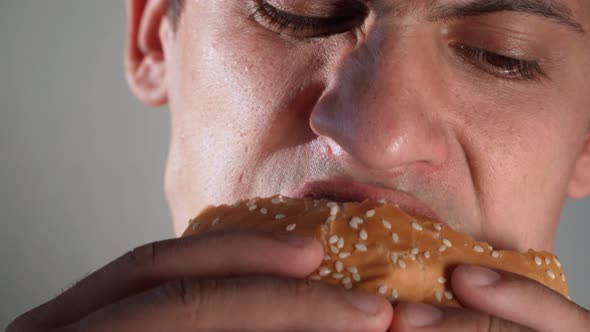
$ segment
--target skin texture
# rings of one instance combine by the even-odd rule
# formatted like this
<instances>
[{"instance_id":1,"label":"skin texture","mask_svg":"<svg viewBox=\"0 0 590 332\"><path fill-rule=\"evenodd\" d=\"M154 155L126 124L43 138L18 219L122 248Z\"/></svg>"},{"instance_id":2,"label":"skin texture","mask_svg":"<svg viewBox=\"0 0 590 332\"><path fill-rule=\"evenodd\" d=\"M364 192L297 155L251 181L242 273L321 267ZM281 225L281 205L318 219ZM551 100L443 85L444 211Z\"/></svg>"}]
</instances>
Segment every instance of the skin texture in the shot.
<instances>
[{"instance_id":1,"label":"skin texture","mask_svg":"<svg viewBox=\"0 0 590 332\"><path fill-rule=\"evenodd\" d=\"M248 197L291 193L305 180L344 178L403 191L421 200L452 226L505 249L525 250L531 247L550 251L565 196L584 197L588 190L588 168L589 98L583 87L590 68L588 53L588 34L578 34L548 20L520 14L504 13L447 22L428 22L424 6L407 6L392 11L392 1L375 1L364 33L354 31L311 41L290 39L247 17L252 1L187 1L175 35L166 21L160 23L162 47L151 50L158 57L147 69L159 75L148 83L160 89L159 99L144 102L170 105L172 133L166 176L166 190L177 234L181 234L190 218L208 204L230 203ZM529 59L543 59L548 77L533 82L500 79L464 62L448 45L449 40ZM567 1L579 20L585 24L587 2ZM300 14L314 14L299 0L290 9Z\"/></svg>"},{"instance_id":2,"label":"skin texture","mask_svg":"<svg viewBox=\"0 0 590 332\"><path fill-rule=\"evenodd\" d=\"M317 39L305 38L305 31L284 30L284 35L250 14L253 0L188 0L175 31L166 14L166 0L127 0L128 30L125 58L127 81L138 99L151 106L169 105L172 132L165 181L176 232L179 236L193 216L208 204L232 203L248 197L290 193L306 180L346 179L405 192L424 202L451 226L506 250L551 250L564 198L583 198L590 194L590 95L586 91L590 74L590 33L577 33L548 19L508 12L444 21L428 20L428 0L372 0L363 29L353 26L339 34ZM56 298L18 317L6 331L214 331L478 331L497 332L538 330L546 332L590 330L590 312L542 285L507 273L463 265L455 269L450 280L455 295L466 309L446 309L412 303L389 304L383 297L348 293L321 283L306 283L300 279L318 267L323 256L319 242L305 241L289 245L285 239L267 239L258 234L213 234L162 241L138 247L87 277ZM545 75L533 80L511 79L497 71L498 58L480 57L467 62L458 44L539 63ZM326 16L337 0L268 0L270 4L300 15ZM562 0L585 30L590 31L590 1ZM438 4L454 4L461 0L440 0Z\"/></svg>"}]
</instances>

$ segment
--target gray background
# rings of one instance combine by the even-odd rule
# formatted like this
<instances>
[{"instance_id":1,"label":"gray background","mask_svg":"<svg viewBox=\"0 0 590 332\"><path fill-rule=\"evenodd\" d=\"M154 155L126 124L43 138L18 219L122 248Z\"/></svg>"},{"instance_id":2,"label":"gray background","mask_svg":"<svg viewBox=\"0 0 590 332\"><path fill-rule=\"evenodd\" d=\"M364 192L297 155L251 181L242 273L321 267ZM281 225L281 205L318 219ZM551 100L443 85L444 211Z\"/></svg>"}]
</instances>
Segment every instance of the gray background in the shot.
<instances>
[{"instance_id":1,"label":"gray background","mask_svg":"<svg viewBox=\"0 0 590 332\"><path fill-rule=\"evenodd\" d=\"M0 0L0 221L2 225L0 236L0 331L19 313L48 300L74 281L140 244L174 236L163 192L163 176L169 133L167 110L143 107L133 99L124 82L122 52L125 24L124 3L120 1L28 0ZM569 279L573 300L590 309L590 259L586 253L590 251L589 201L568 202L558 234L557 253L562 259Z\"/></svg>"}]
</instances>

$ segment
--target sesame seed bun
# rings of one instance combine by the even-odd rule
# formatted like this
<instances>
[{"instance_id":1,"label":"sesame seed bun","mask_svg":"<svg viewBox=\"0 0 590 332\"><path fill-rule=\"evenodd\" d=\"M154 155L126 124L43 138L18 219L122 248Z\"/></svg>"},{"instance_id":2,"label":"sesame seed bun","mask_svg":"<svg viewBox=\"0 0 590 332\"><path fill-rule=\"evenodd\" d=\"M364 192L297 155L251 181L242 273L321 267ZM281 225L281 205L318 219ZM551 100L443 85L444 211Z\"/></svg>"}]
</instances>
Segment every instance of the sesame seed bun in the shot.
<instances>
[{"instance_id":1,"label":"sesame seed bun","mask_svg":"<svg viewBox=\"0 0 590 332\"><path fill-rule=\"evenodd\" d=\"M567 296L568 289L564 273L557 257L549 252L530 250L524 253L494 249L487 243L474 240L470 235L455 231L448 226L412 216L391 205L368 201L363 202L339 203L322 200L303 199L274 196L267 198L259 198L238 202L233 205L209 206L190 222L189 226L182 236L203 233L213 230L255 230L272 233L291 233L313 237L322 242L326 254L321 266L307 278L339 285L347 289L356 289L381 294L391 301L410 301L457 307L462 306L454 297L449 281L452 268L458 264L474 264L518 274L537 281Z\"/></svg>"}]
</instances>

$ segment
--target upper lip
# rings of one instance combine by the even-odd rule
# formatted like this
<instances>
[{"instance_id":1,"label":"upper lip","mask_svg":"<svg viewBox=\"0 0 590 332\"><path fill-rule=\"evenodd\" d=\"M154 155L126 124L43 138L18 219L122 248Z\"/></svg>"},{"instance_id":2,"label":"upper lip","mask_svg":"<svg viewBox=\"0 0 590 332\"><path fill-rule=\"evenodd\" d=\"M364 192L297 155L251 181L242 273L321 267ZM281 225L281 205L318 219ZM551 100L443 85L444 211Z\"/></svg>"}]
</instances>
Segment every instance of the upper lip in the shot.
<instances>
[{"instance_id":1,"label":"upper lip","mask_svg":"<svg viewBox=\"0 0 590 332\"><path fill-rule=\"evenodd\" d=\"M389 188L384 188L344 179L334 179L336 180L318 181L307 181L294 191L288 195L292 197L303 198L323 198L341 201L362 201L367 200L374 201L383 200L391 204L399 206L401 209L415 216L439 222L442 222L437 214L425 204L410 194Z\"/></svg>"}]
</instances>

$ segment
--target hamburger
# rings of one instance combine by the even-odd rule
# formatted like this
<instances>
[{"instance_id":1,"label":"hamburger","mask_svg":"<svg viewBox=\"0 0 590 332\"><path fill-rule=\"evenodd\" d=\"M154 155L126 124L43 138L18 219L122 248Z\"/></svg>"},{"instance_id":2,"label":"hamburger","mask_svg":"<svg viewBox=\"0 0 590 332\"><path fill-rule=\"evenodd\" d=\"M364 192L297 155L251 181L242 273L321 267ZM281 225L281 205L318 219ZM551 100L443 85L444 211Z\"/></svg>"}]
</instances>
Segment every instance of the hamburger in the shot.
<instances>
[{"instance_id":1,"label":"hamburger","mask_svg":"<svg viewBox=\"0 0 590 332\"><path fill-rule=\"evenodd\" d=\"M456 231L442 223L409 214L398 207L381 201L345 202L336 202L325 199L295 198L277 195L266 198L256 198L240 201L232 205L209 206L193 219L182 236L188 236L216 230L254 230L270 233L292 233L317 239L324 246L325 256L320 268L305 278L337 285L347 289L361 290L384 295L391 302L403 301L420 302L443 306L462 307L454 296L450 283L451 270L458 264L473 264L514 273L532 279L566 296L568 292L567 282L559 259L552 253L530 249L525 253L495 249L490 244L476 240L468 234Z\"/></svg>"}]
</instances>

